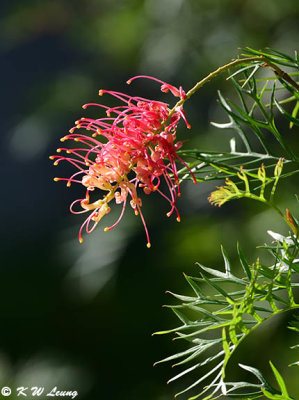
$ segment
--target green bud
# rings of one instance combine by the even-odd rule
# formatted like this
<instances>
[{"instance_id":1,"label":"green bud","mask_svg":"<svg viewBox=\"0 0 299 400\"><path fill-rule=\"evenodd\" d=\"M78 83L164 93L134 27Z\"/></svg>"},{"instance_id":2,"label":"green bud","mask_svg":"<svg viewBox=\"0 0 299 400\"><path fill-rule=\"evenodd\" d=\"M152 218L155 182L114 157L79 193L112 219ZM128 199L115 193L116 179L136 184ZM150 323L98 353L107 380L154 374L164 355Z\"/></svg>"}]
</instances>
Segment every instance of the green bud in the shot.
<instances>
[{"instance_id":1,"label":"green bud","mask_svg":"<svg viewBox=\"0 0 299 400\"><path fill-rule=\"evenodd\" d=\"M275 178L278 179L279 179L280 176L283 168L283 158L280 158L278 162L275 167L274 174Z\"/></svg>"}]
</instances>

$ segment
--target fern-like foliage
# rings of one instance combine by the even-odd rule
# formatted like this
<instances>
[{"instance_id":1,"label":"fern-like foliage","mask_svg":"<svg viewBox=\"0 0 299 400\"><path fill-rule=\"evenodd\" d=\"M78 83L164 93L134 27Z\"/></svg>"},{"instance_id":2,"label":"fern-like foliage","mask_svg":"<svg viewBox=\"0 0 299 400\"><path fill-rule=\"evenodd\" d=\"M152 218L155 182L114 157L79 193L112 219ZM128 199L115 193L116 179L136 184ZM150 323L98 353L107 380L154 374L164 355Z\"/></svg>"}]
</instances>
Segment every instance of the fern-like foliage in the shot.
<instances>
[{"instance_id":1,"label":"fern-like foliage","mask_svg":"<svg viewBox=\"0 0 299 400\"><path fill-rule=\"evenodd\" d=\"M185 340L190 344L186 350L166 358L158 362L174 362L173 366L182 367L182 371L169 380L171 382L188 374L196 375L195 381L176 395L179 395L194 390L198 391L189 399L216 399L224 395L237 398L252 399L264 395L272 399L290 399L281 388L279 392L271 386L259 371L251 367L243 366L257 377L259 382L255 383L243 382L226 382L226 373L227 365L235 351L248 335L266 321L286 311L298 309L299 305L295 300L295 290L299 287L299 283L293 282L292 275L299 271L299 242L295 236L285 237L276 233L268 232L276 241L275 245L264 246L274 257L273 266L263 265L258 259L252 266L248 263L238 245L238 254L243 273L243 277L238 277L231 272L231 265L226 252L222 249L224 264L224 272L198 264L201 275L194 277L185 275L186 280L191 287L195 295L189 296L171 293L176 299L180 300L180 304L167 306L175 313L181 323L177 328L155 333L159 334L174 333L177 340ZM202 288L204 282L212 288L213 294L206 295ZM205 366L209 366L209 371L203 375L201 371Z\"/></svg>"},{"instance_id":2,"label":"fern-like foliage","mask_svg":"<svg viewBox=\"0 0 299 400\"><path fill-rule=\"evenodd\" d=\"M274 196L279 181L299 173L299 158L290 142L286 131L295 129L299 124L298 116L299 106L299 87L297 80L299 73L299 60L297 54L293 57L273 50L259 51L247 48L240 58L215 71L194 86L187 94L187 98L213 77L229 68L234 68L227 79L232 83L237 93L238 101L227 99L219 92L219 102L229 120L224 123L212 123L215 127L236 133L236 137L231 137L229 150L225 152L190 150L181 150L184 158L189 157L188 167L182 168L179 174L181 180L191 179L191 171L198 181L225 180L224 184L211 193L209 199L212 204L220 206L233 199L248 198L262 202L276 211L288 225L292 233L289 237L268 231L276 243L263 247L273 255L273 265L264 265L259 260L249 265L238 245L238 254L243 276L234 275L227 255L223 248L224 272L198 264L200 275L195 277L184 275L194 294L189 296L172 293L181 303L168 306L182 323L176 328L160 332L156 334L173 333L176 340L183 340L189 343L188 348L159 362L174 362L173 366L182 369L168 382L190 375L195 376L194 381L177 395L196 391L190 399L212 400L221 397L252 399L265 396L270 399L291 400L282 376L274 365L270 364L277 383L276 389L269 384L262 372L251 366L239 365L255 377L256 382L229 382L226 377L228 364L239 345L246 340L247 336L267 320L287 311L299 309L295 294L299 286L294 277L299 271L299 261L298 222L288 209L284 213L275 205ZM298 332L298 320L294 315L294 321L289 328ZM205 292L203 283L210 287L209 294ZM297 366L297 362L289 365Z\"/></svg>"},{"instance_id":3,"label":"fern-like foliage","mask_svg":"<svg viewBox=\"0 0 299 400\"><path fill-rule=\"evenodd\" d=\"M243 53L243 57L254 56L260 57L260 59L244 62L236 71L231 73L228 78L233 84L240 102L227 99L219 92L219 103L228 116L228 122L222 123L212 123L215 127L236 133L238 140L233 137L230 142L230 151L218 153L213 151L183 150L180 152L184 158L189 157L189 166L198 181L207 181L233 177L239 182L239 170L242 165L249 173L257 174L261 164L264 163L264 169L273 168L280 158L284 157L284 163L288 168L280 178L285 178L298 173L299 159L285 134L280 132L279 125L279 120L285 120L291 128L299 125L298 113L299 109L299 87L297 80L299 73L299 59L296 53L294 57L273 50L263 51L257 51L246 48ZM180 172L181 180L191 179L190 173L184 167Z\"/></svg>"}]
</instances>

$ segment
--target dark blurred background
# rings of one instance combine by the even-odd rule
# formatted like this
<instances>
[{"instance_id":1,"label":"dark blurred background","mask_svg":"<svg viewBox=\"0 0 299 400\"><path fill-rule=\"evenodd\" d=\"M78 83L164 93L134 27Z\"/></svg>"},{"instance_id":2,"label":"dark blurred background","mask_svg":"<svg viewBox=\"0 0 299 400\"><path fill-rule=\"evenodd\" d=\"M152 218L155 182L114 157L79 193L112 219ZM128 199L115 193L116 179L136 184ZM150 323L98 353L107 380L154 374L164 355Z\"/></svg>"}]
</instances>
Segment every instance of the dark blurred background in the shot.
<instances>
[{"instance_id":1,"label":"dark blurred background","mask_svg":"<svg viewBox=\"0 0 299 400\"><path fill-rule=\"evenodd\" d=\"M148 251L142 225L129 208L119 227L104 234L105 220L80 246L77 235L83 218L69 214L68 205L80 195L82 188L53 182L54 176L69 176L71 169L66 166L53 167L48 158L60 145L59 139L67 133L74 120L89 113L81 109L81 104L108 100L97 96L98 88L113 89L173 103L172 95L162 95L157 84L147 81L139 81L128 87L125 83L128 78L137 74L153 75L175 85L181 85L187 90L208 73L237 56L239 47L248 46L258 48L269 46L291 54L298 44L298 0L275 1L271 0L35 0L1 2L0 14L1 126L1 158L2 194L0 294L0 385L58 387L65 390L78 390L80 399L147 400L166 400L183 387L184 381L168 386L164 383L173 373L169 365L152 368L152 363L186 346L171 342L170 337L151 337L152 332L176 326L177 322L171 312L160 307L173 301L164 290L190 293L181 272L197 275L196 260L208 266L223 268L219 245L224 244L236 266L236 242L239 241L249 261L253 262L257 256L256 246L270 240L265 230L270 229L287 234L287 230L273 214L260 205L245 201L228 205L220 209L209 206L207 198L213 184L184 184L179 206L182 216L181 225L165 217L168 207L160 197L153 195L144 199L144 212L152 239L152 248ZM228 96L232 87L221 76L197 93L185 107L192 130L188 131L182 126L179 134L181 139L188 139L185 148L197 147L203 150L227 150L232 132L219 131L209 125L210 121L227 121L216 101L219 87ZM288 363L294 361L295 354L288 350L295 337L284 328L286 320L281 319L259 333L240 351L239 359L251 365L269 370L268 361L269 357L286 377L294 391L296 371L287 368ZM292 209L295 203L288 190L280 193L282 203ZM110 219L115 219L119 211L116 206Z\"/></svg>"}]
</instances>

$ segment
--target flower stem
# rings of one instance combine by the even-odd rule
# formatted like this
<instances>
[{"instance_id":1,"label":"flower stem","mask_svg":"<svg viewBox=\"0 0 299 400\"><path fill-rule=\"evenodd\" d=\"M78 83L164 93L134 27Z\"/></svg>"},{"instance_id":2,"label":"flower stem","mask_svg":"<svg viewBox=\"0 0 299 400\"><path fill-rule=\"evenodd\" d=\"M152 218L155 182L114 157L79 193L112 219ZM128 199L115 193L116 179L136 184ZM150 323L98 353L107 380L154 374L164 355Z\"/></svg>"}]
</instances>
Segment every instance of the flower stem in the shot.
<instances>
[{"instance_id":1,"label":"flower stem","mask_svg":"<svg viewBox=\"0 0 299 400\"><path fill-rule=\"evenodd\" d=\"M253 56L255 57L250 57L239 59L234 60L231 62L220 67L211 73L195 84L195 86L189 90L186 94L184 98L180 99L171 110L169 113L169 117L171 117L178 107L182 106L185 102L188 99L199 89L222 72L226 71L232 67L242 64L255 61L263 63L267 66L273 69L275 74L279 76L290 84L299 92L299 86L288 74L281 70L278 66L271 62L264 56Z\"/></svg>"}]
</instances>

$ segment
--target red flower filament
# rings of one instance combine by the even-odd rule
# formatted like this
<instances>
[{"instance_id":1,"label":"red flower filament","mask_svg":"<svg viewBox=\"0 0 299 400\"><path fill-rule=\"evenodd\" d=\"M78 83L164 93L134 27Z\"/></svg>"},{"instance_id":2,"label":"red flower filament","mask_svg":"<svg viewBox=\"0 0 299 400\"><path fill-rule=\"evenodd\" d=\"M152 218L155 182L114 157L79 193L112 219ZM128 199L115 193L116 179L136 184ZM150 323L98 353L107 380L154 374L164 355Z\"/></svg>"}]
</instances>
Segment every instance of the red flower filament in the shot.
<instances>
[{"instance_id":1,"label":"red flower filament","mask_svg":"<svg viewBox=\"0 0 299 400\"><path fill-rule=\"evenodd\" d=\"M113 107L92 103L83 105L84 110L90 106L97 106L106 110L106 116L98 119L81 118L61 141L73 140L78 143L78 148L60 148L56 151L63 154L55 155L50 157L56 165L62 161L66 161L72 164L77 170L70 178L54 178L55 181L66 181L68 187L73 182L82 184L86 189L85 197L74 201L69 208L73 214L90 213L79 229L79 241L83 242L82 235L83 228L88 234L94 230L100 220L111 211L109 204L113 199L118 204L122 204L122 210L118 219L112 226L106 227L105 232L117 226L122 218L129 197L131 206L136 215L140 215L146 234L148 247L150 247L150 240L148 230L141 210L142 202L137 192L140 187L146 193L157 192L169 202L171 207L166 216L170 216L175 212L180 222L180 216L176 205L177 197L181 195L176 160L188 168L187 164L177 155L177 150L182 146L182 142L176 141L176 129L181 117L190 129L181 105L171 114L167 103L136 97L113 91L100 90L100 96L107 92L121 101L122 105ZM161 91L166 92L171 91L174 95L184 100L185 92L155 78L144 76L139 76L131 79L128 83L139 77L152 79L161 83ZM103 191L105 195L92 203L88 193L97 189ZM166 182L167 194L160 189L161 178ZM76 211L73 207L79 203L80 210ZM81 134L81 128L86 131Z\"/></svg>"}]
</instances>

